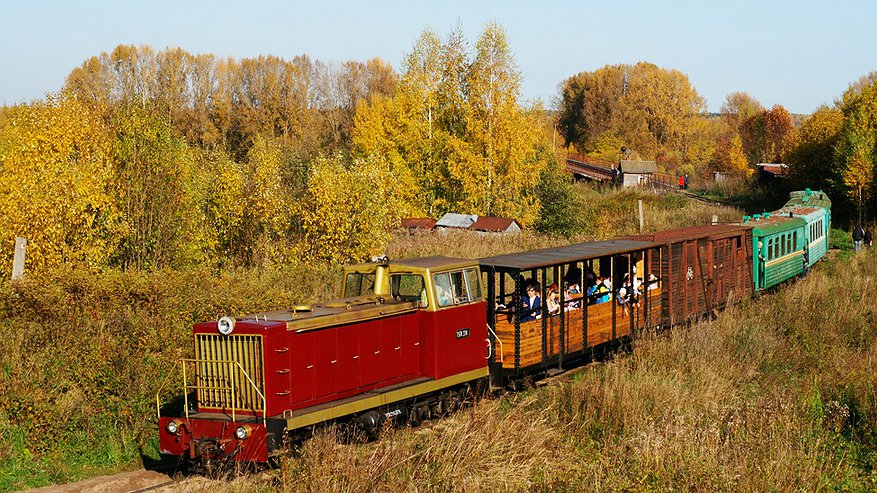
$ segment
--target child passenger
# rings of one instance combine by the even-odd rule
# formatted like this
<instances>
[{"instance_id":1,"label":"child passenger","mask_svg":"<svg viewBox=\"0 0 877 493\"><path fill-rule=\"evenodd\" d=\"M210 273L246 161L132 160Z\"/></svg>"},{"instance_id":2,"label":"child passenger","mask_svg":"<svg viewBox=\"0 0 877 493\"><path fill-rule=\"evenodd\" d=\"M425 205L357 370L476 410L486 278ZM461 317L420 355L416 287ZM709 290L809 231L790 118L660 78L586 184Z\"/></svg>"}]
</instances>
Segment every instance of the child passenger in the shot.
<instances>
[{"instance_id":1,"label":"child passenger","mask_svg":"<svg viewBox=\"0 0 877 493\"><path fill-rule=\"evenodd\" d=\"M560 312L559 295L559 290L557 284L552 284L549 288L547 296L546 304L548 311L549 315L554 315Z\"/></svg>"}]
</instances>

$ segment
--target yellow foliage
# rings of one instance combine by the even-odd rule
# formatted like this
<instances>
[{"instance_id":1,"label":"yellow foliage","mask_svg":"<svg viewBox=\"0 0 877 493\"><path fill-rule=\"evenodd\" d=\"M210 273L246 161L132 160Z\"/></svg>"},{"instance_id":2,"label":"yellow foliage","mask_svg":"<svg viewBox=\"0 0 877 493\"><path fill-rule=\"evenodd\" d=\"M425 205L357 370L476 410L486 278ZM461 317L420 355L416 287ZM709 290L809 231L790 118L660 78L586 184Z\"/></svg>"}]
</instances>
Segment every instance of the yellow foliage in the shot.
<instances>
[{"instance_id":1,"label":"yellow foliage","mask_svg":"<svg viewBox=\"0 0 877 493\"><path fill-rule=\"evenodd\" d=\"M0 271L5 277L10 271L15 236L28 238L27 270L40 270L65 261L101 266L105 263L111 251L111 234L117 218L108 190L112 175L110 134L94 109L70 97L60 95L49 97L45 103L20 106L10 110L7 122L0 131L0 221Z\"/></svg>"},{"instance_id":2,"label":"yellow foliage","mask_svg":"<svg viewBox=\"0 0 877 493\"><path fill-rule=\"evenodd\" d=\"M739 134L735 134L729 139L723 142L716 148L713 159L714 164L721 170L739 174L749 177L754 173L754 169L750 167L743 151L742 140Z\"/></svg>"},{"instance_id":3,"label":"yellow foliage","mask_svg":"<svg viewBox=\"0 0 877 493\"><path fill-rule=\"evenodd\" d=\"M398 225L399 219L413 213L412 204L416 201L415 180L405 165L393 165L388 161L377 157L359 158L348 164L340 156L330 159L321 157L312 165L309 176L306 197L299 203L296 211L301 219L304 236L303 248L310 257L321 260L348 262L364 260L372 256L384 253L392 229Z\"/></svg>"},{"instance_id":4,"label":"yellow foliage","mask_svg":"<svg viewBox=\"0 0 877 493\"><path fill-rule=\"evenodd\" d=\"M119 248L113 261L126 268L159 268L200 263L207 258L207 250L212 242L205 223L203 203L206 195L207 181L202 168L197 165L196 155L183 138L174 133L167 118L153 107L129 104L117 106L112 128L116 133L114 144L114 200L121 212L122 229L118 233Z\"/></svg>"}]
</instances>

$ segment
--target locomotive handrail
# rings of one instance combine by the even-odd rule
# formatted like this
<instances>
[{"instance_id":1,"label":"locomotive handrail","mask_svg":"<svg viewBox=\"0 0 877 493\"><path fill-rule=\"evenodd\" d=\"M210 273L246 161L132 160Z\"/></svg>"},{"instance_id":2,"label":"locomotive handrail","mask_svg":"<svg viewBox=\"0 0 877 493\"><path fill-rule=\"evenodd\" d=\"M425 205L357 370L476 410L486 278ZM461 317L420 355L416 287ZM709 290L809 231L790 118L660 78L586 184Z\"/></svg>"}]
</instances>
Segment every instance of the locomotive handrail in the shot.
<instances>
[{"instance_id":1,"label":"locomotive handrail","mask_svg":"<svg viewBox=\"0 0 877 493\"><path fill-rule=\"evenodd\" d=\"M487 329L493 336L495 341L499 342L500 350L499 354L500 358L500 362L502 362L504 358L504 349L502 340L501 340L495 332L490 326L491 325L487 324L486 323ZM489 354L488 357L489 359Z\"/></svg>"},{"instance_id":2,"label":"locomotive handrail","mask_svg":"<svg viewBox=\"0 0 877 493\"><path fill-rule=\"evenodd\" d=\"M237 410L237 391L235 378L230 379L230 388L227 386L207 386L196 383L193 385L189 385L187 380L186 363L191 363L197 367L197 363L210 363L217 364L234 365L246 379L252 388L261 399L262 403L262 416L263 426L267 421L267 401L264 394L258 386L239 362L232 360L207 359L182 358L175 363L174 369L183 362L182 370L184 393L184 412L186 420L190 420L189 415L188 390L192 390L196 391L203 390L218 390L222 391L231 390L231 415L232 421L236 421ZM167 381L164 382L156 395L157 416L161 418L160 409L160 393L163 389Z\"/></svg>"},{"instance_id":3,"label":"locomotive handrail","mask_svg":"<svg viewBox=\"0 0 877 493\"><path fill-rule=\"evenodd\" d=\"M160 403L160 398L161 392L165 387L171 375L173 375L177 367L181 361L177 360L172 368L170 373L166 376L164 380L157 390L155 398L156 404L157 418L159 419L161 418Z\"/></svg>"}]
</instances>

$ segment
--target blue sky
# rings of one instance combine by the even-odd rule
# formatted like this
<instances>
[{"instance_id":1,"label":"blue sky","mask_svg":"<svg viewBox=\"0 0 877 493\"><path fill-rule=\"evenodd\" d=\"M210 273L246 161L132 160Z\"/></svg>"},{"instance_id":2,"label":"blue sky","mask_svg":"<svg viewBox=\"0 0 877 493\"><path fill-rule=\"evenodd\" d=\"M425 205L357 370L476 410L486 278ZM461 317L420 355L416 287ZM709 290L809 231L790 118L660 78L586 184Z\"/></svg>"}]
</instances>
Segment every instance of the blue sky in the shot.
<instances>
[{"instance_id":1,"label":"blue sky","mask_svg":"<svg viewBox=\"0 0 877 493\"><path fill-rule=\"evenodd\" d=\"M147 44L159 49L178 46L190 52L242 57L269 54L290 58L301 53L324 61L365 60L377 55L397 68L420 32L429 27L443 37L459 20L471 45L486 23L494 20L505 28L523 78L522 97L551 104L560 82L573 74L610 64L646 61L685 72L712 111L718 111L727 93L744 90L767 106L781 104L794 113L810 113L823 103L831 103L851 82L877 68L877 2L809 1L559 1L346 1L229 2L225 1L34 1L0 0L4 28L0 38L0 103L10 104L39 98L60 88L67 74L87 58L113 49L118 44Z\"/></svg>"}]
</instances>

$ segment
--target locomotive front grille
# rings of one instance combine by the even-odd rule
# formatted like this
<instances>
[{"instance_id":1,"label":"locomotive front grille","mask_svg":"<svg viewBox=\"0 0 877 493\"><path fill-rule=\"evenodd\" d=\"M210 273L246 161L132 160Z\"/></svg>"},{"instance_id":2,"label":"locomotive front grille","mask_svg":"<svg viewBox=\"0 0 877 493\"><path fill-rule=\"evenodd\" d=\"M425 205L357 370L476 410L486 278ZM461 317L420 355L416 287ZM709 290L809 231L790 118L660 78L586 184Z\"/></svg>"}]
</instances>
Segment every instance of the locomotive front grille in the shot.
<instances>
[{"instance_id":1,"label":"locomotive front grille","mask_svg":"<svg viewBox=\"0 0 877 493\"><path fill-rule=\"evenodd\" d=\"M195 367L199 407L226 410L232 409L256 412L264 411L262 398L259 393L264 393L263 369L264 365L262 336L251 335L195 334Z\"/></svg>"}]
</instances>

